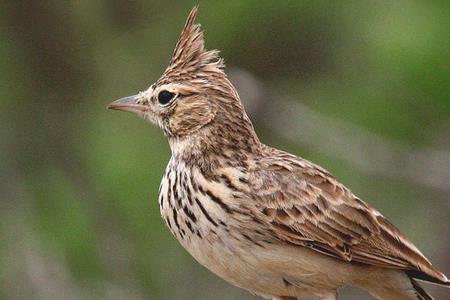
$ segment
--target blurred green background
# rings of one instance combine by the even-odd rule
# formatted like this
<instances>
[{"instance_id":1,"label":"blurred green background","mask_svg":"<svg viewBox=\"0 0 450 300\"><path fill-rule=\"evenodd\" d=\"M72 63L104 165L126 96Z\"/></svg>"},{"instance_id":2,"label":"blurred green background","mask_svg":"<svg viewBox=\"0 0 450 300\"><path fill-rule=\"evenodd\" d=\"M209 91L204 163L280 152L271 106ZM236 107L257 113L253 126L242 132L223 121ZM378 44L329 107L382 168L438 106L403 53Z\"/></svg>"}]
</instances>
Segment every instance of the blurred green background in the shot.
<instances>
[{"instance_id":1,"label":"blurred green background","mask_svg":"<svg viewBox=\"0 0 450 300\"><path fill-rule=\"evenodd\" d=\"M165 69L186 17L193 5L200 4L199 20L205 31L207 49L221 49L231 80L235 83L263 142L298 154L327 168L359 196L376 207L414 241L436 266L449 275L450 197L450 6L448 1L178 1L35 1L2 1L0 18L0 299L257 299L248 293L228 285L201 267L181 247L160 220L157 202L158 185L171 152L166 141L159 131L133 115L106 111L105 106L114 99L146 89ZM362 292L346 288L343 299L371 299ZM426 286L441 300L450 296L443 288Z\"/></svg>"}]
</instances>

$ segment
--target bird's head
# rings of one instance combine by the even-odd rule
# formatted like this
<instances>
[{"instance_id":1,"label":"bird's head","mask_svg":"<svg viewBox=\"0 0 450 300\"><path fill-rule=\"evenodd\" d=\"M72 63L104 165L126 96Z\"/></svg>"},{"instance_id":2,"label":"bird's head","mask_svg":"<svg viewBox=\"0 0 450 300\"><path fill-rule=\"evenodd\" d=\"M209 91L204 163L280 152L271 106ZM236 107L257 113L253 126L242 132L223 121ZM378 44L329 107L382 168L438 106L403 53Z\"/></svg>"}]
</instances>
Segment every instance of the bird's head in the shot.
<instances>
[{"instance_id":1,"label":"bird's head","mask_svg":"<svg viewBox=\"0 0 450 300\"><path fill-rule=\"evenodd\" d=\"M124 111L134 112L155 124L163 130L172 146L176 144L197 142L201 139L218 142L217 148L231 142L237 147L251 136L255 136L252 125L246 114L236 91L224 72L224 62L218 55L220 51L214 50L207 51L204 47L204 40L200 25L195 23L198 8L194 7L188 17L183 30L177 43L168 67L160 78L146 90L135 95L119 99L111 103L107 108ZM227 132L238 132L237 137L229 137Z\"/></svg>"}]
</instances>

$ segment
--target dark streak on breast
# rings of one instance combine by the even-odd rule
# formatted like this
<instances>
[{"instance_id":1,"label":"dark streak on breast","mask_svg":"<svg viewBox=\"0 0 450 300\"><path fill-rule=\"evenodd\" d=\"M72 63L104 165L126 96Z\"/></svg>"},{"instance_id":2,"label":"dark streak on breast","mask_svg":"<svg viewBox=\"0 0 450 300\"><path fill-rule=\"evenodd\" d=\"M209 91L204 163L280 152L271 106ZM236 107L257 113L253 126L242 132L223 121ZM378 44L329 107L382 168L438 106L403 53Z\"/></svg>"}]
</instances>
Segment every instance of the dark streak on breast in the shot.
<instances>
[{"instance_id":1,"label":"dark streak on breast","mask_svg":"<svg viewBox=\"0 0 450 300\"><path fill-rule=\"evenodd\" d=\"M190 209L186 206L184 206L183 209L184 212L191 221L195 223L197 222L197 218L196 217Z\"/></svg>"},{"instance_id":2,"label":"dark streak on breast","mask_svg":"<svg viewBox=\"0 0 450 300\"><path fill-rule=\"evenodd\" d=\"M178 218L178 214L176 209L174 208L172 209L173 215L173 219L177 228L179 229L177 230L181 230L180 226L179 225Z\"/></svg>"},{"instance_id":3,"label":"dark streak on breast","mask_svg":"<svg viewBox=\"0 0 450 300\"><path fill-rule=\"evenodd\" d=\"M236 191L239 189L233 184L228 176L224 174L222 174L221 177L223 181L224 181L227 186L228 187L233 190Z\"/></svg>"},{"instance_id":4,"label":"dark streak on breast","mask_svg":"<svg viewBox=\"0 0 450 300\"><path fill-rule=\"evenodd\" d=\"M195 198L195 201L204 215L205 215L206 219L210 222L215 226L217 227L218 225L211 217L205 209L201 203L198 199L199 198Z\"/></svg>"},{"instance_id":5,"label":"dark streak on breast","mask_svg":"<svg viewBox=\"0 0 450 300\"><path fill-rule=\"evenodd\" d=\"M210 198L212 200L216 203L229 214L233 214L233 212L228 205L227 205L218 197L214 195L211 191L207 190L206 193Z\"/></svg>"},{"instance_id":6,"label":"dark streak on breast","mask_svg":"<svg viewBox=\"0 0 450 300\"><path fill-rule=\"evenodd\" d=\"M188 228L192 234L193 232L194 234L194 230L191 224L188 220L185 220L185 223Z\"/></svg>"},{"instance_id":7,"label":"dark streak on breast","mask_svg":"<svg viewBox=\"0 0 450 300\"><path fill-rule=\"evenodd\" d=\"M248 184L249 183L248 180L242 177L240 177L239 180L241 182L244 184Z\"/></svg>"}]
</instances>

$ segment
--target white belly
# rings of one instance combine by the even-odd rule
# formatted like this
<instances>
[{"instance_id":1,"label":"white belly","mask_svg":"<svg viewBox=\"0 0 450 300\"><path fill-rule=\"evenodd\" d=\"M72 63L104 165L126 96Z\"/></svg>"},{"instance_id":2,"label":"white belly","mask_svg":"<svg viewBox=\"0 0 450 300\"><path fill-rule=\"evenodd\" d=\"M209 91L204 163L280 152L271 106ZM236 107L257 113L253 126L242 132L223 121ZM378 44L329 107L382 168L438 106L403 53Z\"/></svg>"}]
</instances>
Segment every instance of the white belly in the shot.
<instances>
[{"instance_id":1,"label":"white belly","mask_svg":"<svg viewBox=\"0 0 450 300\"><path fill-rule=\"evenodd\" d=\"M228 282L262 296L269 298L279 295L290 296L298 296L310 294L320 295L343 285L354 271L353 266L319 254L306 248L282 245L264 245L264 248L246 243L223 244L219 242L211 244L193 237L188 243L180 241L183 246L198 262ZM223 239L231 240L224 235Z\"/></svg>"}]
</instances>

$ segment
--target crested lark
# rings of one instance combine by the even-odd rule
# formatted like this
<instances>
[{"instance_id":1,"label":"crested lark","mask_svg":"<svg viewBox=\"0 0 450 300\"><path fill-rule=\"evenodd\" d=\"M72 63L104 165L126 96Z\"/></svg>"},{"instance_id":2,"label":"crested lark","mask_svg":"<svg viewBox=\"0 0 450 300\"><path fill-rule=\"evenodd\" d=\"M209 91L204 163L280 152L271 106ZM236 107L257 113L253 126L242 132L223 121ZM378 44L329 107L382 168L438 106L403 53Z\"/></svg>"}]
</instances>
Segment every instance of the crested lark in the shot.
<instances>
[{"instance_id":1,"label":"crested lark","mask_svg":"<svg viewBox=\"0 0 450 300\"><path fill-rule=\"evenodd\" d=\"M324 169L302 158L265 145L260 142L233 86L224 73L224 65L216 50L206 52L200 25L194 23L198 11L195 7L191 12L179 39L168 67L160 78L145 91L133 96L120 99L110 104L109 108L136 113L161 128L168 139L172 154L160 186L159 203L161 214L173 234L187 251L201 264L230 283L267 298L280 299L294 299L306 295L313 295L323 299L337 299L337 288L347 285L355 286L366 290L377 299L433 299L417 284L416 279L449 286L449 280L431 264L413 244L376 210L362 201Z\"/></svg>"}]
</instances>

